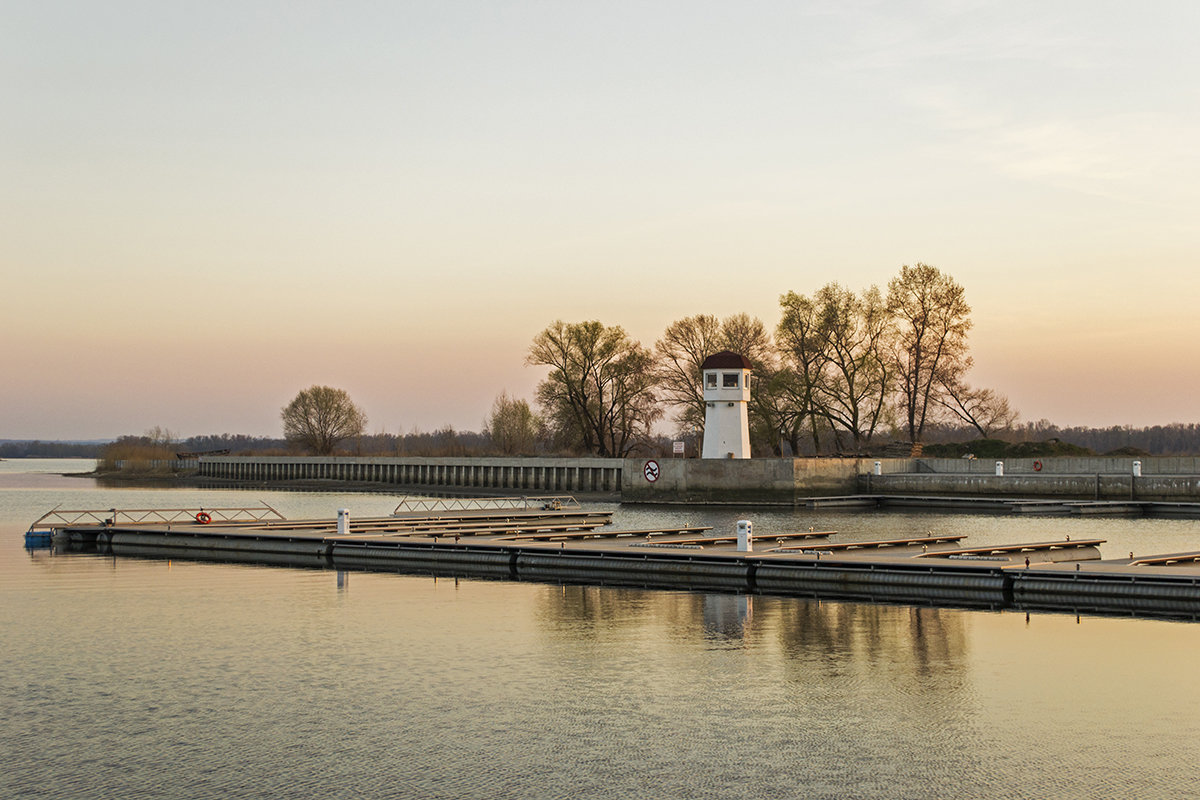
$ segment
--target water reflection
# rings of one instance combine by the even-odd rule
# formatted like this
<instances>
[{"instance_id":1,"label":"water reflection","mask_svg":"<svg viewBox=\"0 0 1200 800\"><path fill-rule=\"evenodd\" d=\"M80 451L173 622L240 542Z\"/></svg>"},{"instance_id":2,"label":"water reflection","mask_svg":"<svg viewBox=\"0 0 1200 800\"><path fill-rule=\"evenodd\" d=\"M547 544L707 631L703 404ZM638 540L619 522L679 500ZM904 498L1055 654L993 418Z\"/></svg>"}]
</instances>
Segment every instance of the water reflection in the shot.
<instances>
[{"instance_id":1,"label":"water reflection","mask_svg":"<svg viewBox=\"0 0 1200 800\"><path fill-rule=\"evenodd\" d=\"M0 556L6 623L0 680L21 690L8 693L0 796L110 796L314 796L535 797L550 794L663 797L1191 796L1200 744L1200 682L1194 680L1200 629L1193 624L1054 614L1005 613L797 598L462 579L331 570L316 557L304 569L25 551L20 544L25 525L50 508L230 506L265 500L292 518L330 517L342 506L362 516L390 513L394 497L249 491L98 489L89 481L47 476L18 487L0 482L0 528L8 545ZM1020 519L955 515L814 515L800 510L617 509L619 528L689 520L729 532L737 518L754 518L757 532L834 527L850 539L967 532L973 543L1107 537L1107 553L1200 550L1200 522L1191 520Z\"/></svg>"},{"instance_id":2,"label":"water reflection","mask_svg":"<svg viewBox=\"0 0 1200 800\"><path fill-rule=\"evenodd\" d=\"M4 681L24 688L8 698L9 717L20 720L4 747L12 768L0 777L0 796L78 796L78 786L95 787L95 795L533 797L551 795L668 797L844 797L1189 796L1200 733L1200 689L1192 673L1200 628L1152 621L1036 615L1027 627L1024 614L805 599L370 573L329 570L268 568L184 560L74 556L14 558L23 569L3 586L10 615Z\"/></svg>"},{"instance_id":3,"label":"water reflection","mask_svg":"<svg viewBox=\"0 0 1200 800\"><path fill-rule=\"evenodd\" d=\"M672 638L685 637L779 654L787 664L816 660L831 666L843 661L866 664L887 663L891 669L917 680L944 679L971 655L964 613L948 609L737 595L628 590L598 587L564 585L540 593L536 617L552 630L583 640L598 640L620 630L640 631L650 636L667 630Z\"/></svg>"},{"instance_id":4,"label":"water reflection","mask_svg":"<svg viewBox=\"0 0 1200 800\"><path fill-rule=\"evenodd\" d=\"M701 605L704 637L710 641L741 644L747 636L747 627L751 620L754 606L754 597L747 595L705 595Z\"/></svg>"}]
</instances>

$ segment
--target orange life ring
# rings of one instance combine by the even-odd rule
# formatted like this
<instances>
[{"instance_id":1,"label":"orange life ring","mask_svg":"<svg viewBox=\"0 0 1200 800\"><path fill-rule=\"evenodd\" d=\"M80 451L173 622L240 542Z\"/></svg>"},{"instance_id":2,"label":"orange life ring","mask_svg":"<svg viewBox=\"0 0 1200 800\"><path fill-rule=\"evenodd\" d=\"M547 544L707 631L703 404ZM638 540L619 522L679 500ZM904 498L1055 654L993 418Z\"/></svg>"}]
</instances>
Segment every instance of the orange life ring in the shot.
<instances>
[{"instance_id":1,"label":"orange life ring","mask_svg":"<svg viewBox=\"0 0 1200 800\"><path fill-rule=\"evenodd\" d=\"M207 512L199 511L195 517L196 521L200 524L209 524L211 521L211 517Z\"/></svg>"},{"instance_id":2,"label":"orange life ring","mask_svg":"<svg viewBox=\"0 0 1200 800\"><path fill-rule=\"evenodd\" d=\"M1035 460L1033 463L1033 467L1034 471L1039 472L1041 471L1043 466L1041 460Z\"/></svg>"}]
</instances>

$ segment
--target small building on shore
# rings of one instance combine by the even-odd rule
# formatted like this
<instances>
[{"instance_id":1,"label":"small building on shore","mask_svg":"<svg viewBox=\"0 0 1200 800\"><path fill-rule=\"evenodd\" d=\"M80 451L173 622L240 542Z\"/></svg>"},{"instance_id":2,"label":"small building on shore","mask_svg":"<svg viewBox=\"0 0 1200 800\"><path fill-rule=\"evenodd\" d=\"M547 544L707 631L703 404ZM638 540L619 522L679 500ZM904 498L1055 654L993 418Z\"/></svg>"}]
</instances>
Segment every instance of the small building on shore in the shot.
<instances>
[{"instance_id":1,"label":"small building on shore","mask_svg":"<svg viewBox=\"0 0 1200 800\"><path fill-rule=\"evenodd\" d=\"M747 459L751 456L748 423L748 404L750 396L751 364L744 356L730 351L723 351L707 357L702 365L703 395L706 407L704 436L701 455L703 459Z\"/></svg>"}]
</instances>

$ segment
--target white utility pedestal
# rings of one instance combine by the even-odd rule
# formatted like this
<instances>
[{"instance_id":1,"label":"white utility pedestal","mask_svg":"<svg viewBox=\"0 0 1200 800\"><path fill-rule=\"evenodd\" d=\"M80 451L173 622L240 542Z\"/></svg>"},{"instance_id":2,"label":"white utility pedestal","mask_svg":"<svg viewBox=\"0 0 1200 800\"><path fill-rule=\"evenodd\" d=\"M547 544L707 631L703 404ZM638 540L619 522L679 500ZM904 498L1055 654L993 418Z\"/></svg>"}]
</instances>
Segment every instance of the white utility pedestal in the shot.
<instances>
[{"instance_id":1,"label":"white utility pedestal","mask_svg":"<svg viewBox=\"0 0 1200 800\"><path fill-rule=\"evenodd\" d=\"M737 523L737 552L751 552L753 548L752 527L752 522L749 520L739 520Z\"/></svg>"}]
</instances>

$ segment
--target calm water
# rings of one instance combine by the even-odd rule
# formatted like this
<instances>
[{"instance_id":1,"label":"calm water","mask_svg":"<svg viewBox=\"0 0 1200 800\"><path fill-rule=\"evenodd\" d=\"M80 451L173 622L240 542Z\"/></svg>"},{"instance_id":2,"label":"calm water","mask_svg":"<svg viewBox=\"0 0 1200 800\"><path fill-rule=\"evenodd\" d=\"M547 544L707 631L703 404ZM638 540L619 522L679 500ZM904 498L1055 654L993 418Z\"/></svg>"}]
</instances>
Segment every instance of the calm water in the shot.
<instances>
[{"instance_id":1,"label":"calm water","mask_svg":"<svg viewBox=\"0 0 1200 800\"><path fill-rule=\"evenodd\" d=\"M453 579L25 552L20 536L31 520L57 504L80 508L270 504L290 517L331 517L339 506L361 515L388 513L397 499L387 495L105 488L53 475L73 462L0 462L0 616L3 620L0 797L124 798L277 797L529 798L556 797L721 798L804 797L1194 797L1200 748L1200 623L965 610ZM807 515L788 512L618 509L621 527L641 526L649 516L729 527L741 516L754 519L757 533L802 527L836 528L845 539L945 531L966 532L972 543L1092 536L1108 539L1104 554L1200 549L1200 525L1190 521L1027 519L954 515Z\"/></svg>"}]
</instances>

